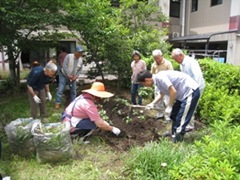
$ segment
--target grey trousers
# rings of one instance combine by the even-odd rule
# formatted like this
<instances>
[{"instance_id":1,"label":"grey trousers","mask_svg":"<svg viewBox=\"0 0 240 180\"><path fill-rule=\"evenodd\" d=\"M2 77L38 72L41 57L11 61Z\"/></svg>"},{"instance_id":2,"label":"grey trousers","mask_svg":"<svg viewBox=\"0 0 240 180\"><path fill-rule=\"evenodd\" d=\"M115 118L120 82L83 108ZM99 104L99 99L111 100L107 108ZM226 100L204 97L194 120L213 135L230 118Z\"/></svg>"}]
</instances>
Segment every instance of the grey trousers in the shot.
<instances>
[{"instance_id":1,"label":"grey trousers","mask_svg":"<svg viewBox=\"0 0 240 180\"><path fill-rule=\"evenodd\" d=\"M34 119L36 119L38 115L38 107L40 110L40 118L43 118L47 116L46 109L46 96L45 89L43 89L39 91L34 91L37 96L41 99L41 103L37 104L34 100L32 95L31 95L28 90L28 92L30 104L31 117Z\"/></svg>"}]
</instances>

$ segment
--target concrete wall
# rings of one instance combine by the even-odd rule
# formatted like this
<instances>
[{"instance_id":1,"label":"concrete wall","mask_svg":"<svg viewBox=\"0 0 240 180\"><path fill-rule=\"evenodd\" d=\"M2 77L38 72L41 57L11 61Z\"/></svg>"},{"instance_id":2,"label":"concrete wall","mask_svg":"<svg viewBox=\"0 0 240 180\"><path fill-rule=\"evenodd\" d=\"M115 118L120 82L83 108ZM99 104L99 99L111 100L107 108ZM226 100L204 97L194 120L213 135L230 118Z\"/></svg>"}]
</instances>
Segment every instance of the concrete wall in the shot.
<instances>
[{"instance_id":1,"label":"concrete wall","mask_svg":"<svg viewBox=\"0 0 240 180\"><path fill-rule=\"evenodd\" d=\"M187 33L188 34L198 34L211 33L224 31L228 31L229 27L229 20L231 8L231 0L223 0L223 3L219 5L213 6L211 6L211 0L199 0L198 3L198 10L194 12L191 12L191 2L192 1L188 0L189 5L189 9L186 15L189 20L189 29Z\"/></svg>"}]
</instances>

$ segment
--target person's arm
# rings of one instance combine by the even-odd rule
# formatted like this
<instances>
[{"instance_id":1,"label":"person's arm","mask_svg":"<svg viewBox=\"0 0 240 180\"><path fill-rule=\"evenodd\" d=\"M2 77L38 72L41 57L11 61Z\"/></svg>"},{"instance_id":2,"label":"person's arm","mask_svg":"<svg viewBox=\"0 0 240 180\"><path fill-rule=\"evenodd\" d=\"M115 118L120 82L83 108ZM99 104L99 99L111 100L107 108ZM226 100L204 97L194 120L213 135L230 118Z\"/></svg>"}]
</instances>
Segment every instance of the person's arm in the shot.
<instances>
[{"instance_id":1,"label":"person's arm","mask_svg":"<svg viewBox=\"0 0 240 180\"><path fill-rule=\"evenodd\" d=\"M151 103L155 105L157 103L163 98L164 94L162 93L158 93L158 94Z\"/></svg>"},{"instance_id":2,"label":"person's arm","mask_svg":"<svg viewBox=\"0 0 240 180\"><path fill-rule=\"evenodd\" d=\"M45 88L46 92L50 92L49 85L50 84L45 84Z\"/></svg>"},{"instance_id":3,"label":"person's arm","mask_svg":"<svg viewBox=\"0 0 240 180\"><path fill-rule=\"evenodd\" d=\"M33 98L36 103L41 103L41 99L36 95L33 89L30 85L27 85L28 90L30 94L31 94Z\"/></svg>"},{"instance_id":4,"label":"person's arm","mask_svg":"<svg viewBox=\"0 0 240 180\"><path fill-rule=\"evenodd\" d=\"M175 88L171 85L169 88L169 98L170 96L169 105L167 105L172 107L174 103L176 98L176 94L177 92Z\"/></svg>"},{"instance_id":5,"label":"person's arm","mask_svg":"<svg viewBox=\"0 0 240 180\"><path fill-rule=\"evenodd\" d=\"M106 121L102 120L97 120L99 121L94 121L97 127L103 130L109 131L113 131L112 130L113 127L109 125Z\"/></svg>"},{"instance_id":6,"label":"person's arm","mask_svg":"<svg viewBox=\"0 0 240 180\"><path fill-rule=\"evenodd\" d=\"M69 53L65 58L63 62L63 66L62 70L63 68L63 73L70 79L74 78L73 77L70 73L68 67L70 57Z\"/></svg>"},{"instance_id":7,"label":"person's arm","mask_svg":"<svg viewBox=\"0 0 240 180\"><path fill-rule=\"evenodd\" d=\"M119 135L121 132L122 131L118 128L110 125L105 121L104 120L100 121L95 121L96 126L99 127L99 128L104 130L113 132L115 135Z\"/></svg>"},{"instance_id":8,"label":"person's arm","mask_svg":"<svg viewBox=\"0 0 240 180\"><path fill-rule=\"evenodd\" d=\"M30 85L27 85L27 87L29 91L33 98L35 95L35 93L33 89Z\"/></svg>"},{"instance_id":9,"label":"person's arm","mask_svg":"<svg viewBox=\"0 0 240 180\"><path fill-rule=\"evenodd\" d=\"M82 70L83 66L83 60L81 56L79 59L80 62L77 63L77 70L75 78L76 77L77 79L80 74Z\"/></svg>"}]
</instances>

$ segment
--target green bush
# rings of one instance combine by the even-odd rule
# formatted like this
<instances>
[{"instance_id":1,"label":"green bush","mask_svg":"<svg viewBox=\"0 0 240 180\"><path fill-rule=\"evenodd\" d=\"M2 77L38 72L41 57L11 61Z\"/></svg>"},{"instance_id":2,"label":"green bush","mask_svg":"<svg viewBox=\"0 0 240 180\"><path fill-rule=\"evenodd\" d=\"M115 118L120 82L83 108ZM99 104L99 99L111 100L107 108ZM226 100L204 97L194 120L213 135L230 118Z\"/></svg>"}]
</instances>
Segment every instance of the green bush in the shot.
<instances>
[{"instance_id":1,"label":"green bush","mask_svg":"<svg viewBox=\"0 0 240 180\"><path fill-rule=\"evenodd\" d=\"M208 58L206 58L199 61L203 73L206 84L206 88L197 108L197 114L204 123L213 123L217 119L220 121L226 121L236 123L240 123L240 90L239 92L240 86L240 67L227 64L220 63Z\"/></svg>"},{"instance_id":2,"label":"green bush","mask_svg":"<svg viewBox=\"0 0 240 180\"><path fill-rule=\"evenodd\" d=\"M145 179L159 179L163 180L166 179L170 179L170 177L168 173L169 169L172 169L174 165L178 165L185 160L185 156L186 154L190 155L190 154L195 152L193 148L190 151L190 147L182 146L182 143L178 146L174 146L171 142L164 140L159 143L153 142L155 143L150 143L146 145L142 148L143 147L139 147L132 149L129 155L128 161L126 163L126 168L125 172L130 179L140 180Z\"/></svg>"},{"instance_id":3,"label":"green bush","mask_svg":"<svg viewBox=\"0 0 240 180\"><path fill-rule=\"evenodd\" d=\"M225 64L214 61L212 59L206 58L205 59L199 60L200 65L202 69L203 74L206 82L215 84L216 88L219 88L223 86L227 88L229 90L229 94L233 93L235 90L239 90L240 88L240 66L236 66L229 64Z\"/></svg>"},{"instance_id":4,"label":"green bush","mask_svg":"<svg viewBox=\"0 0 240 180\"><path fill-rule=\"evenodd\" d=\"M172 170L168 171L174 179L188 179L186 180L195 179L225 179L223 180L239 179L240 177L240 142L239 140L240 136L240 126L230 127L227 122L216 121L212 130L213 134L211 136L207 135L202 140L195 143L197 151L197 154L192 156L188 156L189 158L184 162L180 165L175 166Z\"/></svg>"},{"instance_id":5,"label":"green bush","mask_svg":"<svg viewBox=\"0 0 240 180\"><path fill-rule=\"evenodd\" d=\"M205 123L212 123L217 119L223 121L227 121L235 123L240 123L240 96L238 95L238 91L234 91L233 94L229 95L229 90L224 86L217 88L215 84L212 84L206 83L206 88L198 106L197 111L199 114L201 120Z\"/></svg>"}]
</instances>

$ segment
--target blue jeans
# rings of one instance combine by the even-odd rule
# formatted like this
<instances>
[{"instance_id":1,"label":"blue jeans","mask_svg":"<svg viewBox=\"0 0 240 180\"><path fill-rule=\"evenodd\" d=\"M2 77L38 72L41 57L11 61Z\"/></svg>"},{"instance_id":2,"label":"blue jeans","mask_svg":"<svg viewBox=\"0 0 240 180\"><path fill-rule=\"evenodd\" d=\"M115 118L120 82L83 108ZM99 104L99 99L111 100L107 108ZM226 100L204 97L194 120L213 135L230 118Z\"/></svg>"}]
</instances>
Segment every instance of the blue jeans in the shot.
<instances>
[{"instance_id":1,"label":"blue jeans","mask_svg":"<svg viewBox=\"0 0 240 180\"><path fill-rule=\"evenodd\" d=\"M55 103L57 104L61 104L61 101L62 95L66 85L69 85L70 91L70 97L72 102L76 97L76 81L74 81L70 82L69 78L65 76L61 73L59 73L59 78L58 89L56 95L56 99Z\"/></svg>"},{"instance_id":2,"label":"blue jeans","mask_svg":"<svg viewBox=\"0 0 240 180\"><path fill-rule=\"evenodd\" d=\"M81 137L83 137L87 135L91 130L95 130L97 127L94 122L89 119L90 118L84 118L86 119L82 119L76 126L76 130L72 133L70 134L77 134ZM86 136L85 138L87 138Z\"/></svg>"},{"instance_id":3,"label":"blue jeans","mask_svg":"<svg viewBox=\"0 0 240 180\"><path fill-rule=\"evenodd\" d=\"M133 84L132 82L131 87L131 103L135 105L136 105L136 98L138 95L138 105L142 105L142 98L138 93L139 89L144 86L141 85L143 84Z\"/></svg>"}]
</instances>

